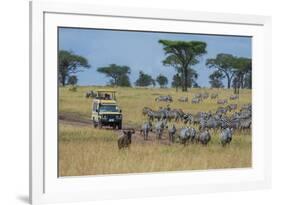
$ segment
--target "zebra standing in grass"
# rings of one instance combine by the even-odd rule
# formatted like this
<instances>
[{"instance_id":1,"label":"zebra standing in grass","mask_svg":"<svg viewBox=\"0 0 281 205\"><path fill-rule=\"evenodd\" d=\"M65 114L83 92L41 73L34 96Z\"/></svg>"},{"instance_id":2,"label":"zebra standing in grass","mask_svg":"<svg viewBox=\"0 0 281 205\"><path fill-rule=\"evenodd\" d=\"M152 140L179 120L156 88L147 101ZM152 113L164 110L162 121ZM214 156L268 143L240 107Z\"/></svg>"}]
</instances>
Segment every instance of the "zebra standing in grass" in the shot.
<instances>
[{"instance_id":1,"label":"zebra standing in grass","mask_svg":"<svg viewBox=\"0 0 281 205\"><path fill-rule=\"evenodd\" d=\"M193 103L191 104L198 104L198 103L202 102L202 98L193 98L191 102Z\"/></svg>"},{"instance_id":2,"label":"zebra standing in grass","mask_svg":"<svg viewBox=\"0 0 281 205\"><path fill-rule=\"evenodd\" d=\"M157 122L155 126L156 134L157 139L161 139L164 129L165 128L167 128L167 120L165 119L166 120L162 120L158 122Z\"/></svg>"},{"instance_id":3,"label":"zebra standing in grass","mask_svg":"<svg viewBox=\"0 0 281 205\"><path fill-rule=\"evenodd\" d=\"M234 128L224 128L226 129L222 129L220 136L220 141L223 147L224 146L228 144L232 141L233 129Z\"/></svg>"},{"instance_id":4,"label":"zebra standing in grass","mask_svg":"<svg viewBox=\"0 0 281 205\"><path fill-rule=\"evenodd\" d=\"M196 137L196 132L195 128L191 127L186 127L188 128L183 128L180 130L179 137L181 143L185 145L184 146L190 142L190 141L193 142L194 142L194 141Z\"/></svg>"},{"instance_id":5,"label":"zebra standing in grass","mask_svg":"<svg viewBox=\"0 0 281 205\"><path fill-rule=\"evenodd\" d=\"M228 98L231 100L235 100L239 98L239 95L235 94L236 95L232 95Z\"/></svg>"},{"instance_id":6,"label":"zebra standing in grass","mask_svg":"<svg viewBox=\"0 0 281 205\"><path fill-rule=\"evenodd\" d=\"M230 104L226 107L230 112L236 110L238 106L236 105L238 104Z\"/></svg>"},{"instance_id":7,"label":"zebra standing in grass","mask_svg":"<svg viewBox=\"0 0 281 205\"><path fill-rule=\"evenodd\" d=\"M179 98L178 101L181 102L188 102L188 97L187 96L183 96Z\"/></svg>"},{"instance_id":8,"label":"zebra standing in grass","mask_svg":"<svg viewBox=\"0 0 281 205\"><path fill-rule=\"evenodd\" d=\"M148 136L150 131L152 131L152 124L149 120L149 122L144 123L141 128L140 133L143 134L144 140L148 140Z\"/></svg>"},{"instance_id":9,"label":"zebra standing in grass","mask_svg":"<svg viewBox=\"0 0 281 205\"><path fill-rule=\"evenodd\" d=\"M228 103L228 100L226 99L218 99L217 102L217 104L222 104L223 105Z\"/></svg>"},{"instance_id":10,"label":"zebra standing in grass","mask_svg":"<svg viewBox=\"0 0 281 205\"><path fill-rule=\"evenodd\" d=\"M203 131L199 133L198 140L202 145L206 145L210 142L211 138L211 136L208 129L207 129L203 130Z\"/></svg>"},{"instance_id":11,"label":"zebra standing in grass","mask_svg":"<svg viewBox=\"0 0 281 205\"><path fill-rule=\"evenodd\" d=\"M174 142L174 136L176 133L176 128L174 124L173 124L171 128L168 129L169 138L169 142L172 143Z\"/></svg>"}]
</instances>

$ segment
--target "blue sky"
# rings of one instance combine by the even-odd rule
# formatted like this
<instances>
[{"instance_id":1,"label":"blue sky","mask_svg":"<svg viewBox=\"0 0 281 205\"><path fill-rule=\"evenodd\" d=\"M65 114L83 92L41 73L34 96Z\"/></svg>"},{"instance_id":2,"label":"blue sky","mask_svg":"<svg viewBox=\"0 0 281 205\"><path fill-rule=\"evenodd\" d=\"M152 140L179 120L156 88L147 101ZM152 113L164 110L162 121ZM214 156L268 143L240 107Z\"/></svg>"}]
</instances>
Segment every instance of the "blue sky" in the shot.
<instances>
[{"instance_id":1,"label":"blue sky","mask_svg":"<svg viewBox=\"0 0 281 205\"><path fill-rule=\"evenodd\" d=\"M149 74L154 78L160 74L160 73L168 77L170 86L172 77L176 72L173 67L163 66L162 61L165 57L162 45L158 43L159 39L193 41L192 40L207 42L207 53L199 59L201 62L192 67L198 72L199 76L197 81L200 86L209 86L209 81L208 77L213 71L205 66L206 59L213 58L219 53L228 53L235 56L251 58L252 53L251 49L252 45L250 37L225 36L207 35L183 34L170 33L123 31L104 30L92 29L66 28L59 28L59 49L68 50L87 58L91 66L88 70L78 73L78 85L105 85L109 82L109 78L96 71L98 67L103 67L112 64L125 65L131 68L130 80L133 84L138 77L139 70Z\"/></svg>"}]
</instances>

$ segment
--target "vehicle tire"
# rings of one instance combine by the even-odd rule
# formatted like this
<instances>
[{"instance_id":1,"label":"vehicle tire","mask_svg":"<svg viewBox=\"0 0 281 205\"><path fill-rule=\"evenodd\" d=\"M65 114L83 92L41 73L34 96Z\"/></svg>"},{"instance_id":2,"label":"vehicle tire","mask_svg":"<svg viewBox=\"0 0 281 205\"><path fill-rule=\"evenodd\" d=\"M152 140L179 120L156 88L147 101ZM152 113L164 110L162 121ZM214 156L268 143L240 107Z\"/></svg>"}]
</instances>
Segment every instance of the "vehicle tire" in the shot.
<instances>
[{"instance_id":1,"label":"vehicle tire","mask_svg":"<svg viewBox=\"0 0 281 205\"><path fill-rule=\"evenodd\" d=\"M121 121L118 125L118 129L121 130L122 128L122 123Z\"/></svg>"},{"instance_id":2,"label":"vehicle tire","mask_svg":"<svg viewBox=\"0 0 281 205\"><path fill-rule=\"evenodd\" d=\"M102 124L100 120L98 123L98 128L101 129L102 128Z\"/></svg>"},{"instance_id":3,"label":"vehicle tire","mask_svg":"<svg viewBox=\"0 0 281 205\"><path fill-rule=\"evenodd\" d=\"M97 128L98 124L96 123L94 119L93 120L93 124L94 128Z\"/></svg>"}]
</instances>

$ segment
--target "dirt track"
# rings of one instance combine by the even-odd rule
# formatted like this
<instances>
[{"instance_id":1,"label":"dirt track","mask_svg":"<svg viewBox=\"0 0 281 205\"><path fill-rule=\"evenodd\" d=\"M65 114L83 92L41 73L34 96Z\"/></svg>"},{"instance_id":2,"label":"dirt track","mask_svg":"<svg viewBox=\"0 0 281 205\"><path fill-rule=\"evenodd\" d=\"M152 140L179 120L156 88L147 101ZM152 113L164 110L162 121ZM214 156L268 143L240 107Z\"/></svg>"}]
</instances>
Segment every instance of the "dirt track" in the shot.
<instances>
[{"instance_id":1,"label":"dirt track","mask_svg":"<svg viewBox=\"0 0 281 205\"><path fill-rule=\"evenodd\" d=\"M69 113L60 113L59 116L59 123L66 124L68 124L76 126L92 126L92 121L89 119L90 120L84 119L80 117L75 114Z\"/></svg>"},{"instance_id":2,"label":"dirt track","mask_svg":"<svg viewBox=\"0 0 281 205\"><path fill-rule=\"evenodd\" d=\"M82 126L91 127L94 129L93 125L91 120L84 119L80 117L75 114L69 113L60 113L59 116L59 123L61 124L65 124L75 126ZM135 133L133 138L133 142L138 143L144 144L151 143L158 143L165 144L169 145L167 134L167 133L164 132L161 140L156 140L156 135L154 132L150 132L149 135L149 139L145 141L144 141L143 137L140 133L140 132L139 128L134 128L129 126L123 125L123 129L135 129ZM110 127L103 127L102 129L110 130L116 132L118 135L122 132L119 130L115 130Z\"/></svg>"},{"instance_id":3,"label":"dirt track","mask_svg":"<svg viewBox=\"0 0 281 205\"><path fill-rule=\"evenodd\" d=\"M89 126L93 127L93 124L91 120L89 119L84 119L77 115L78 114L70 113L60 113L59 116L59 122L63 124L68 124L76 126ZM137 127L127 126L128 125L123 125L123 129L131 129L140 130ZM110 127L103 127L103 129L113 129Z\"/></svg>"}]
</instances>

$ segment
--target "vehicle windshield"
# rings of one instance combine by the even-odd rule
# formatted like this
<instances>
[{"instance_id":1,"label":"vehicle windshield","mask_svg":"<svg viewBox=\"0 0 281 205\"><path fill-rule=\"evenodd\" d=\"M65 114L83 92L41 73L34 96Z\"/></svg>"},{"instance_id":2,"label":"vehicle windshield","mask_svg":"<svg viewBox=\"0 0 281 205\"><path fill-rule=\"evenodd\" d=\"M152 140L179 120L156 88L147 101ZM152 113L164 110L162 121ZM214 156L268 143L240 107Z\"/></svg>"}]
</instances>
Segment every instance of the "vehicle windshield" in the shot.
<instances>
[{"instance_id":1,"label":"vehicle windshield","mask_svg":"<svg viewBox=\"0 0 281 205\"><path fill-rule=\"evenodd\" d=\"M107 92L98 92L98 97L99 99L110 100L115 100L115 93Z\"/></svg>"},{"instance_id":2,"label":"vehicle windshield","mask_svg":"<svg viewBox=\"0 0 281 205\"><path fill-rule=\"evenodd\" d=\"M99 110L101 112L118 112L118 107L115 105L100 105Z\"/></svg>"}]
</instances>

